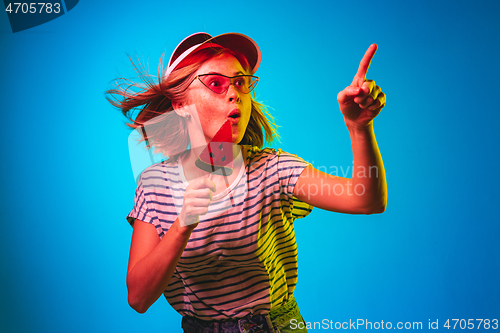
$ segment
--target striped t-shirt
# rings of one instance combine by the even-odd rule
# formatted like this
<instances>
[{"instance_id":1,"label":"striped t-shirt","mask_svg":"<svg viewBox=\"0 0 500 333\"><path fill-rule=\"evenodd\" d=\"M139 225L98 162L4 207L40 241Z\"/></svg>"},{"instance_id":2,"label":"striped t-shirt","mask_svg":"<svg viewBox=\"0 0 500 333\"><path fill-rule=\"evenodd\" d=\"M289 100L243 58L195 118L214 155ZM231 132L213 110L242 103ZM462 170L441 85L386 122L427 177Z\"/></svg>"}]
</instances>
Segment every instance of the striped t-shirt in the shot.
<instances>
[{"instance_id":1,"label":"striped t-shirt","mask_svg":"<svg viewBox=\"0 0 500 333\"><path fill-rule=\"evenodd\" d=\"M208 214L200 217L200 223L193 231L164 295L173 308L182 315L194 316L203 320L223 320L242 317L252 314L265 314L282 304L293 294L297 280L297 250L293 222L297 218L305 217L312 210L311 206L293 197L293 190L299 176L308 163L296 156L279 150L246 146L240 146L246 150L244 165L234 182L223 192L213 197ZM134 208L129 215L130 223L136 218L155 226L161 239L176 219L182 206L183 194L188 184L180 163L164 163L149 166L142 174L136 191Z\"/></svg>"}]
</instances>

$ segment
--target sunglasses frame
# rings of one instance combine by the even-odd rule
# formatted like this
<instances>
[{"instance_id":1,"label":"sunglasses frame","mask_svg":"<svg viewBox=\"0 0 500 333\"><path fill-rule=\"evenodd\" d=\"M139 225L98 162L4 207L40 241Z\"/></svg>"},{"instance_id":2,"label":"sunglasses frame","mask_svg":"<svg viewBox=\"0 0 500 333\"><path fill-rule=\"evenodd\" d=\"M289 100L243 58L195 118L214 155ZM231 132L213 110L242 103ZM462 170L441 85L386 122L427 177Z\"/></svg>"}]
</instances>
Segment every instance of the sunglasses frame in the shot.
<instances>
[{"instance_id":1,"label":"sunglasses frame","mask_svg":"<svg viewBox=\"0 0 500 333\"><path fill-rule=\"evenodd\" d=\"M196 76L193 81L197 79L207 88L211 91L217 94L224 94L229 88L229 86L233 85L237 91L238 91L244 94L248 94L252 92L255 88L257 84L259 81L259 77L251 75L247 75L243 74L230 77L222 74L213 73L211 74L201 74ZM221 76L230 79L230 84L221 92L220 93L216 92L206 85L201 78L201 77L205 77L203 76ZM240 90L240 88L235 85L234 84L234 79L235 79L241 77L249 77L255 80L249 87L249 91L248 92L244 92Z\"/></svg>"}]
</instances>

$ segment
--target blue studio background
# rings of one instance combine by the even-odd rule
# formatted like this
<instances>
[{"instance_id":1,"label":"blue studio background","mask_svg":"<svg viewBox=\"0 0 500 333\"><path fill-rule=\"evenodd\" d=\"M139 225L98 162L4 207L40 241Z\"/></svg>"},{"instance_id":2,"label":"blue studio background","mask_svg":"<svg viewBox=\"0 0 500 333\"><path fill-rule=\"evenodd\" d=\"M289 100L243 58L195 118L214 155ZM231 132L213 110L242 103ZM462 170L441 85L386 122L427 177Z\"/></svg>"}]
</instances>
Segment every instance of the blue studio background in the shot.
<instances>
[{"instance_id":1,"label":"blue studio background","mask_svg":"<svg viewBox=\"0 0 500 333\"><path fill-rule=\"evenodd\" d=\"M387 105L374 123L387 174L389 197L387 211L381 215L355 216L314 210L310 216L295 223L299 253L299 280L295 294L306 322L319 322L325 319L337 322L362 319L374 322L422 322L426 331L429 321L439 320L440 331L446 319L500 319L500 228L497 214L500 111L498 105L500 1L323 1L261 1L224 3L209 1L81 1L70 12L48 23L13 34L6 13L0 14L0 79L2 135L0 172L2 205L2 226L0 234L0 332L180 332L180 317L162 297L142 316L128 306L125 279L132 230L124 218L132 208L135 185L126 144L129 133L122 116L103 97L116 76L134 76L126 54L138 55L155 74L160 55L166 51L167 57L185 36L201 30L214 35L233 31L250 35L260 46L263 54L257 98L269 106L280 127L281 141L274 146L299 155L319 168L348 167L352 162L349 136L336 102L336 94L349 84L368 45L378 43L379 47L368 73L388 96Z\"/></svg>"}]
</instances>

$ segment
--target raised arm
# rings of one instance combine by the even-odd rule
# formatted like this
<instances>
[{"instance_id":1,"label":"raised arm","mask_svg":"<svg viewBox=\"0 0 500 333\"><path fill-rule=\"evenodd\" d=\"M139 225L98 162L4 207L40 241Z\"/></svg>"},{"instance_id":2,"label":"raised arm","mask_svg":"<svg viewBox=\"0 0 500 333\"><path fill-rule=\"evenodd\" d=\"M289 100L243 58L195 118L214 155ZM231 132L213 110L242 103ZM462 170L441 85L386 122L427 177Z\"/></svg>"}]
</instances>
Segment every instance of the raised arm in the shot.
<instances>
[{"instance_id":1,"label":"raised arm","mask_svg":"<svg viewBox=\"0 0 500 333\"><path fill-rule=\"evenodd\" d=\"M353 154L353 162L352 179L334 176L319 171L310 165L302 173L297 182L294 191L295 197L316 207L332 211L355 214L365 214L380 213L385 210L387 199L387 190L385 174L382 158L376 141L373 126L373 120L385 105L386 99L385 95L373 80L366 80L366 74L377 48L377 44L371 44L360 63L358 70L351 84L338 94L337 99L347 127L350 134Z\"/></svg>"}]
</instances>

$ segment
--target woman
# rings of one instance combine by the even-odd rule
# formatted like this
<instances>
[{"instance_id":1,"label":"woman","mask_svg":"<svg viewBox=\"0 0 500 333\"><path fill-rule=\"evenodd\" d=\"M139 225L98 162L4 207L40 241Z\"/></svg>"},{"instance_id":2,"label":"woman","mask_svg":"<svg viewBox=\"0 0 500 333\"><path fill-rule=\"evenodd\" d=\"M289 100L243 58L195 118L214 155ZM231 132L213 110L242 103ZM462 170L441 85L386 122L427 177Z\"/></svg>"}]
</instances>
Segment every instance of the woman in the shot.
<instances>
[{"instance_id":1,"label":"woman","mask_svg":"<svg viewBox=\"0 0 500 333\"><path fill-rule=\"evenodd\" d=\"M293 225L293 220L307 215L313 206L332 211L356 214L380 213L384 211L387 197L384 168L373 130L373 119L385 105L385 96L374 82L366 80L366 73L377 46L370 46L351 85L337 95L340 107L351 136L354 164L352 179L331 176L319 171L296 156L274 149L262 149L264 142L271 143L276 134L274 123L261 104L257 103L250 93L259 80L254 75L259 66L261 57L257 44L247 36L233 33L213 37L200 32L188 37L180 43L172 55L165 73L161 73L158 84L150 82L144 90L132 94L128 89L115 89L107 92L116 99L110 101L132 120L131 126L140 130L148 144L169 157L167 161L149 167L142 174L137 186L135 206L129 216L133 229L127 277L130 305L140 313L145 312L163 293L169 302L183 317L182 326L186 332L306 332L293 295L297 278L297 253ZM233 163L222 172L201 168L197 161L203 158L208 143L221 136L224 128L229 129L229 140L233 144L231 153L224 153ZM137 117L132 114L136 108L141 109Z\"/></svg>"}]
</instances>

